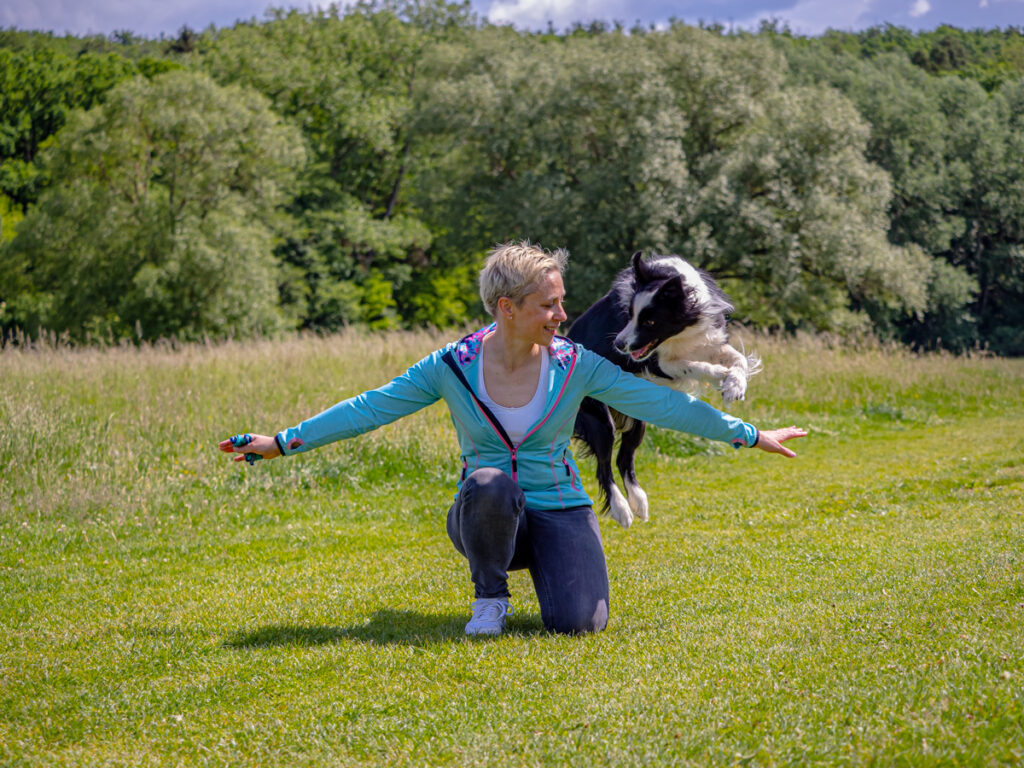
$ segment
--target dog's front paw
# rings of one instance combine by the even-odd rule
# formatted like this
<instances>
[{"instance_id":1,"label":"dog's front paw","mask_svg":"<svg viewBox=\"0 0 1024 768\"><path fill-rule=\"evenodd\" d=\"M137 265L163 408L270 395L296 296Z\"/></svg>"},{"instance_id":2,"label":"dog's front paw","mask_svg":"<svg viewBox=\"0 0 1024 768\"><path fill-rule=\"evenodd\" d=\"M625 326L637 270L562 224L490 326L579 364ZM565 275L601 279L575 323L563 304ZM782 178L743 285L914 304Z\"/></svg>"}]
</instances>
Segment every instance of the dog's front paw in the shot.
<instances>
[{"instance_id":1,"label":"dog's front paw","mask_svg":"<svg viewBox=\"0 0 1024 768\"><path fill-rule=\"evenodd\" d=\"M741 374L734 372L730 372L723 382L722 387L722 394L723 402L726 404L736 401L740 401L744 400L747 383L746 377Z\"/></svg>"}]
</instances>

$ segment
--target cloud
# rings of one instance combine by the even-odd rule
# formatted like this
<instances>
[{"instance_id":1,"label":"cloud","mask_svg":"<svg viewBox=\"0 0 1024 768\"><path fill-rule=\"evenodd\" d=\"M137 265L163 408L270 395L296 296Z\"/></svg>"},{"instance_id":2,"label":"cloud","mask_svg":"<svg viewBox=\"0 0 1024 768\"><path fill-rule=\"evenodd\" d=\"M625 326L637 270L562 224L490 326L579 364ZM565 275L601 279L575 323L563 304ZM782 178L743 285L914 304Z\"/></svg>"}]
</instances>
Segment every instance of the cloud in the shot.
<instances>
[{"instance_id":1,"label":"cloud","mask_svg":"<svg viewBox=\"0 0 1024 768\"><path fill-rule=\"evenodd\" d=\"M175 35L181 27L187 25L195 29L202 29L212 23L221 26L230 26L238 20L262 16L267 7L286 3L272 3L265 0L34 0L28 3L21 0L0 0L0 27L15 27L21 29L51 30L59 34L66 32L80 35L94 33L107 34L115 30L126 29L145 36Z\"/></svg>"},{"instance_id":2,"label":"cloud","mask_svg":"<svg viewBox=\"0 0 1024 768\"><path fill-rule=\"evenodd\" d=\"M778 19L797 34L818 35L830 28L849 31L887 23L923 30L943 22L966 29L981 25L988 28L1024 24L1023 0L978 0L978 5L968 0L805 0L471 0L474 11L496 23L511 23L523 30L545 29L549 21L560 31L575 23L599 20L662 25L673 17L690 24L700 21L721 23L730 28L757 30L761 21ZM145 36L175 35L184 24L199 30L211 24L226 28L241 19L262 18L268 7L297 7L303 10L325 6L329 0L0 0L0 27L49 30L80 35L126 29ZM340 0L343 6L356 0Z\"/></svg>"},{"instance_id":3,"label":"cloud","mask_svg":"<svg viewBox=\"0 0 1024 768\"><path fill-rule=\"evenodd\" d=\"M756 29L762 20L778 19L787 25L794 33L804 35L818 35L829 29L852 30L864 27L863 18L873 5L873 0L850 0L840 3L830 0L800 0L782 12L763 10L737 22L737 26L746 29Z\"/></svg>"},{"instance_id":4,"label":"cloud","mask_svg":"<svg viewBox=\"0 0 1024 768\"><path fill-rule=\"evenodd\" d=\"M782 14L799 4L802 0L473 0L474 9L494 23L511 23L522 29L541 29L551 22L556 29L564 29L576 22L587 22L598 19L610 22L619 21L628 26L634 22L662 24L670 19L678 19L691 24L701 21L722 23L727 26L736 25L739 20L755 16L768 18Z\"/></svg>"},{"instance_id":5,"label":"cloud","mask_svg":"<svg viewBox=\"0 0 1024 768\"><path fill-rule=\"evenodd\" d=\"M915 0L908 14L913 18L918 18L925 15L931 11L931 5L929 0Z\"/></svg>"},{"instance_id":6,"label":"cloud","mask_svg":"<svg viewBox=\"0 0 1024 768\"><path fill-rule=\"evenodd\" d=\"M614 2L600 4L586 0L494 0L486 12L486 16L493 24L513 23L519 28L536 29L546 26L549 21L557 28L563 28L575 21L603 17L618 10L618 3Z\"/></svg>"}]
</instances>

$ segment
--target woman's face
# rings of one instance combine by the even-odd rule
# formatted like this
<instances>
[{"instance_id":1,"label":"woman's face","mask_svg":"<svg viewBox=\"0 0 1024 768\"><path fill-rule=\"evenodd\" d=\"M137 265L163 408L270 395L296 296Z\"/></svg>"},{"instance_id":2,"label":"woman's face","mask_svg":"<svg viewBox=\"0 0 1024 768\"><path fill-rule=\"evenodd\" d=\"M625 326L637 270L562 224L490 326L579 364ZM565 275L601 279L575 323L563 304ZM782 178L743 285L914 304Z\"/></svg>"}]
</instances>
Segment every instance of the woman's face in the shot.
<instances>
[{"instance_id":1,"label":"woman's face","mask_svg":"<svg viewBox=\"0 0 1024 768\"><path fill-rule=\"evenodd\" d=\"M507 307L510 311L510 328L516 335L542 346L549 346L561 322L568 318L563 308L565 292L561 274L555 270L546 273L535 290L524 297L521 305L517 307L509 300Z\"/></svg>"}]
</instances>

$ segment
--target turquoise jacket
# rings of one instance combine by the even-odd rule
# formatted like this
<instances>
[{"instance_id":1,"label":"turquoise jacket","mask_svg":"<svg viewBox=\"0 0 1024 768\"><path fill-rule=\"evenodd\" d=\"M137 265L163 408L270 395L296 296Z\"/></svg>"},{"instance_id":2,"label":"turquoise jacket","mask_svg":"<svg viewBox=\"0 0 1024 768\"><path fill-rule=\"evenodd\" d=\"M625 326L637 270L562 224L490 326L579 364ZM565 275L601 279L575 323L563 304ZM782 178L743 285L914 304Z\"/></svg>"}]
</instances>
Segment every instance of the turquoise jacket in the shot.
<instances>
[{"instance_id":1,"label":"turquoise jacket","mask_svg":"<svg viewBox=\"0 0 1024 768\"><path fill-rule=\"evenodd\" d=\"M665 427L732 444L736 448L755 445L758 435L756 428L684 393L638 378L570 340L556 336L551 343L545 414L518 444L510 445L442 357L448 354L471 384L477 381L482 338L495 327L491 325L433 352L384 386L343 401L276 436L279 448L286 455L303 452L332 442L362 434L410 414L443 398L448 406L461 450L461 472L458 486L475 469L492 466L505 472L523 489L529 509L559 509L593 505L583 488L570 446L576 414L583 399L590 396L630 416Z\"/></svg>"}]
</instances>

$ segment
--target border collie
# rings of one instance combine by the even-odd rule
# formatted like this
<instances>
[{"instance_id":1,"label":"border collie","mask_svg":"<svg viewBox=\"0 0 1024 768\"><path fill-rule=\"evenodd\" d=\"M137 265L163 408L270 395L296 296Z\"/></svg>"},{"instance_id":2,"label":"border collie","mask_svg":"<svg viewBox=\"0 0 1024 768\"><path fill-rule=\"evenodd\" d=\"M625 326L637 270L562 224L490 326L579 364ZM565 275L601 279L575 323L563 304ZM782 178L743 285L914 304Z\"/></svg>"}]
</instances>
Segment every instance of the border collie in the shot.
<instances>
[{"instance_id":1,"label":"border collie","mask_svg":"<svg viewBox=\"0 0 1024 768\"><path fill-rule=\"evenodd\" d=\"M710 275L677 256L655 256L645 261L639 251L632 255L632 265L617 276L610 291L575 321L566 336L628 371L678 389L692 391L707 384L720 390L725 404L744 398L749 377L762 370L758 355L745 355L728 344L727 317L735 308ZM633 458L645 434L645 422L633 419L589 397L582 402L575 425L575 435L596 458L598 482L604 497L604 508L625 528L635 519L648 520L648 499L636 478ZM611 465L616 432L622 433L616 463L626 489L625 498L614 482Z\"/></svg>"}]
</instances>

